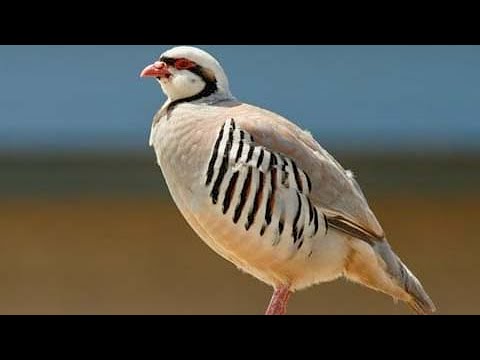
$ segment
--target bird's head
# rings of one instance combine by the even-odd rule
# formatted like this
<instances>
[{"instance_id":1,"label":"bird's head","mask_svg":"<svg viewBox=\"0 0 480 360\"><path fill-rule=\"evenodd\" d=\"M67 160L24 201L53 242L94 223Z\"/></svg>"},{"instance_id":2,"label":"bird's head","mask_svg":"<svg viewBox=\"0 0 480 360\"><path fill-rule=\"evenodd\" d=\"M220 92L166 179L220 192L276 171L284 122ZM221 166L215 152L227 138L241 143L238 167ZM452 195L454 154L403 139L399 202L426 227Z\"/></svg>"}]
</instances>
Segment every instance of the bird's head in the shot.
<instances>
[{"instance_id":1,"label":"bird's head","mask_svg":"<svg viewBox=\"0 0 480 360\"><path fill-rule=\"evenodd\" d=\"M187 46L179 46L171 49L163 53L158 60L144 69L139 76L144 77L151 77L157 79L160 84L163 91L170 101L190 101L200 99L214 94L218 96L227 98L231 96L228 81L224 71L219 63L215 58L205 51L198 48Z\"/></svg>"}]
</instances>

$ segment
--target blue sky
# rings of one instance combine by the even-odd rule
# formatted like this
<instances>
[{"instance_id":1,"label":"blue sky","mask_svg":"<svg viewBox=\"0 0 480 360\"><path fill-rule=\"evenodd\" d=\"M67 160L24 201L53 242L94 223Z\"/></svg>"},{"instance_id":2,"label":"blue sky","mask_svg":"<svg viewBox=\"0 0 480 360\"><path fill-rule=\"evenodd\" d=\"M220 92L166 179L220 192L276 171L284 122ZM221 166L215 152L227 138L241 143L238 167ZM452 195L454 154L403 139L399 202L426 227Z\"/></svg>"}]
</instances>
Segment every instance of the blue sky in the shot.
<instances>
[{"instance_id":1,"label":"blue sky","mask_svg":"<svg viewBox=\"0 0 480 360\"><path fill-rule=\"evenodd\" d=\"M232 91L237 98L280 113L313 132L316 138L326 146L359 151L372 148L390 150L399 149L421 151L425 149L480 149L480 46L203 46L199 45L220 60L229 77ZM0 46L0 150L66 150L125 149L142 151L146 149L152 116L165 99L158 85L152 80L139 78L139 72L171 45L145 46Z\"/></svg>"}]
</instances>

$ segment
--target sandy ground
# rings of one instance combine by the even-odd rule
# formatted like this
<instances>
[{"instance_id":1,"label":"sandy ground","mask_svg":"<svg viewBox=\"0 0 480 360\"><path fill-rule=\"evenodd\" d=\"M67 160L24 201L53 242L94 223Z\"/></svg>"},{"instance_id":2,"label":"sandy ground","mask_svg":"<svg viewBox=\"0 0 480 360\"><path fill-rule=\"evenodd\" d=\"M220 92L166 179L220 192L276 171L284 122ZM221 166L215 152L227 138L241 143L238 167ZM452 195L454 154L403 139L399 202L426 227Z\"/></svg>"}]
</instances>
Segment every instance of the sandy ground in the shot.
<instances>
[{"instance_id":1,"label":"sandy ground","mask_svg":"<svg viewBox=\"0 0 480 360\"><path fill-rule=\"evenodd\" d=\"M1 201L0 210L0 314L262 314L269 300L271 289L248 275L242 273L210 250L193 232L170 201L145 197L117 198L73 198L9 200ZM371 205L385 229L393 247L420 279L438 306L440 314L480 314L480 286L478 280L480 273L480 239L477 232L480 210L480 195L458 195L425 197L383 194L371 200ZM401 304L396 305L387 296L342 280L319 285L295 294L289 307L289 314L410 314L409 308Z\"/></svg>"}]
</instances>

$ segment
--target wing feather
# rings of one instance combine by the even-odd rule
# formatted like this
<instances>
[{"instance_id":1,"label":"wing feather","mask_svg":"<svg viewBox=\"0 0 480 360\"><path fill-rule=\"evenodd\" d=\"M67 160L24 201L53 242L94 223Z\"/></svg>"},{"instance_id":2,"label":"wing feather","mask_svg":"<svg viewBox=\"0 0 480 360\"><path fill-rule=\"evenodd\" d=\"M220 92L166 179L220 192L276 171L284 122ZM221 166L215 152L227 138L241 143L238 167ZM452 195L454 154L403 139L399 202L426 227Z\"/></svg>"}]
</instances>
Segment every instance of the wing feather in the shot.
<instances>
[{"instance_id":1,"label":"wing feather","mask_svg":"<svg viewBox=\"0 0 480 360\"><path fill-rule=\"evenodd\" d=\"M308 133L282 117L266 110L244 104L237 111L235 119L239 127L252 136L257 144L264 147L270 151L287 157L296 164L297 170L293 175L297 183L301 185L299 173L303 172L311 188L310 197L314 205L324 209L330 226L339 230L368 242L381 241L385 236L384 231L370 208L366 199L360 187L350 172L346 170Z\"/></svg>"},{"instance_id":2,"label":"wing feather","mask_svg":"<svg viewBox=\"0 0 480 360\"><path fill-rule=\"evenodd\" d=\"M279 170L286 160L288 167L293 167L290 163L294 162L297 170L282 174L279 180L283 185L300 187L303 191L308 190L309 199L315 207L322 211L326 219L332 219L331 226L350 235L377 242L385 237L384 231L370 208L368 203L358 184L351 173L343 168L311 135L283 117L270 111L234 100L221 102L214 105L205 106L190 104L184 104L175 108L171 117L180 123L185 121L195 124L202 128L203 133L214 139L225 122L234 119L236 126L244 132L245 142L245 156L247 162L256 159L262 162L270 159L263 159L261 149L276 154ZM218 159L214 168L221 165ZM248 142L254 142L255 146Z\"/></svg>"}]
</instances>

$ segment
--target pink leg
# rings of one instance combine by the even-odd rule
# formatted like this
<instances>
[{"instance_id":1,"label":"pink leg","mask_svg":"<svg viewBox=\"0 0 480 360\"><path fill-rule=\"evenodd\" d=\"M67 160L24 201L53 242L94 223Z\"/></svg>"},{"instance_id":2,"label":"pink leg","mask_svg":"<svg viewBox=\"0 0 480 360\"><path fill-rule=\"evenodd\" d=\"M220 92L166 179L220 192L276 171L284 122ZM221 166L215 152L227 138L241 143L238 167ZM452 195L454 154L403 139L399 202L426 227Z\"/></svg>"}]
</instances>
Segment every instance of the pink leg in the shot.
<instances>
[{"instance_id":1,"label":"pink leg","mask_svg":"<svg viewBox=\"0 0 480 360\"><path fill-rule=\"evenodd\" d=\"M265 315L282 315L286 314L287 310L287 304L292 292L290 291L288 286L283 286L275 289L273 294L269 305L266 311Z\"/></svg>"}]
</instances>

